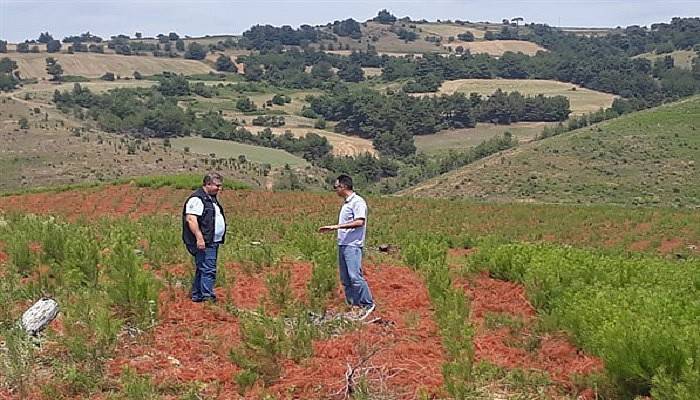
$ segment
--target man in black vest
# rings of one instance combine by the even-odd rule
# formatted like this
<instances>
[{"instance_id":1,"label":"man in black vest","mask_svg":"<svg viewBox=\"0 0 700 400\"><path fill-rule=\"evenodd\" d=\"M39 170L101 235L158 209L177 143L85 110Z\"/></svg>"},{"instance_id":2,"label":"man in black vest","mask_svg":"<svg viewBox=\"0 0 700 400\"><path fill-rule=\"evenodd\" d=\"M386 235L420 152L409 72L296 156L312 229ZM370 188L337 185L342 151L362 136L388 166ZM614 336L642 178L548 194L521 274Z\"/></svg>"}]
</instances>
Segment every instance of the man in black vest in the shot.
<instances>
[{"instance_id":1,"label":"man in black vest","mask_svg":"<svg viewBox=\"0 0 700 400\"><path fill-rule=\"evenodd\" d=\"M193 281L191 297L193 302L211 301L216 303L216 297L214 290L216 275L216 264L219 245L224 243L226 230L226 222L223 208L217 200L217 195L222 186L223 178L219 173L209 173L203 177L203 186L190 195L183 208L183 240L189 253L194 256L196 268L195 276Z\"/></svg>"}]
</instances>

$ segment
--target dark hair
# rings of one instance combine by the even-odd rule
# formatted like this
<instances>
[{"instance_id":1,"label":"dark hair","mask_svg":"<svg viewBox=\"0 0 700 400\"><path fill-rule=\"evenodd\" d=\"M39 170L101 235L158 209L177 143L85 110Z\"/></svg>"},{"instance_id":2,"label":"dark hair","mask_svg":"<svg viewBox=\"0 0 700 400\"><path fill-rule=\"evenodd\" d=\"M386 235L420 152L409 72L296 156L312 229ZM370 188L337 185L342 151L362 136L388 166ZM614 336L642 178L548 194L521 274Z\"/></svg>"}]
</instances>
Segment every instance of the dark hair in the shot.
<instances>
[{"instance_id":1,"label":"dark hair","mask_svg":"<svg viewBox=\"0 0 700 400\"><path fill-rule=\"evenodd\" d=\"M217 181L221 182L223 181L223 177L218 173L214 172L210 172L205 175L203 179L203 185L207 185L212 183L213 181Z\"/></svg>"},{"instance_id":2,"label":"dark hair","mask_svg":"<svg viewBox=\"0 0 700 400\"><path fill-rule=\"evenodd\" d=\"M353 182L351 177L347 175L343 174L337 177L337 180L339 184L344 186L348 189L353 190Z\"/></svg>"}]
</instances>

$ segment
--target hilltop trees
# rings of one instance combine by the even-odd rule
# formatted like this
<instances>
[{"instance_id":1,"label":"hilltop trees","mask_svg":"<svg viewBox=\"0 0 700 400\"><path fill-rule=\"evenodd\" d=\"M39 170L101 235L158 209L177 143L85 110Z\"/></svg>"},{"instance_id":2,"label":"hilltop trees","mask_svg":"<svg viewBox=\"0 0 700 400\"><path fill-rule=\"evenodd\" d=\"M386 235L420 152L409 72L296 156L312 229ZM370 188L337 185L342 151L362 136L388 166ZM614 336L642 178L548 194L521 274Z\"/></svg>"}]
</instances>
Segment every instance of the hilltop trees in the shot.
<instances>
[{"instance_id":1,"label":"hilltop trees","mask_svg":"<svg viewBox=\"0 0 700 400\"><path fill-rule=\"evenodd\" d=\"M54 53L60 51L61 47L61 42L57 40L51 39L47 44L47 52L52 53Z\"/></svg>"},{"instance_id":2,"label":"hilltop trees","mask_svg":"<svg viewBox=\"0 0 700 400\"><path fill-rule=\"evenodd\" d=\"M206 57L207 51L203 46L196 42L193 42L188 45L187 50L184 55L184 58L198 60L202 60Z\"/></svg>"},{"instance_id":3,"label":"hilltop trees","mask_svg":"<svg viewBox=\"0 0 700 400\"><path fill-rule=\"evenodd\" d=\"M20 53L29 53L29 44L25 42L23 43L18 43L16 47L17 52Z\"/></svg>"},{"instance_id":4,"label":"hilltop trees","mask_svg":"<svg viewBox=\"0 0 700 400\"><path fill-rule=\"evenodd\" d=\"M52 57L46 57L46 70L49 75L52 75L50 80L55 82L59 82L63 80L63 69L61 65L57 61L57 60Z\"/></svg>"},{"instance_id":5,"label":"hilltop trees","mask_svg":"<svg viewBox=\"0 0 700 400\"><path fill-rule=\"evenodd\" d=\"M249 49L269 50L282 45L293 45L298 46L304 43L316 43L319 39L319 32L313 27L309 25L301 25L299 29L295 29L288 25L277 27L270 25L255 25L243 33L243 36L239 43L242 47Z\"/></svg>"},{"instance_id":6,"label":"hilltop trees","mask_svg":"<svg viewBox=\"0 0 700 400\"><path fill-rule=\"evenodd\" d=\"M359 39L361 36L361 27L360 23L351 18L341 21L335 21L332 30L336 35L345 37L348 36L354 39Z\"/></svg>"},{"instance_id":7,"label":"hilltop trees","mask_svg":"<svg viewBox=\"0 0 700 400\"><path fill-rule=\"evenodd\" d=\"M7 53L7 41L1 40L0 41L0 53Z\"/></svg>"},{"instance_id":8,"label":"hilltop trees","mask_svg":"<svg viewBox=\"0 0 700 400\"><path fill-rule=\"evenodd\" d=\"M100 43L104 40L101 37L94 35L89 32L86 32L76 36L68 36L63 38L62 41L64 43L71 43L75 44L80 43Z\"/></svg>"},{"instance_id":9,"label":"hilltop trees","mask_svg":"<svg viewBox=\"0 0 700 400\"><path fill-rule=\"evenodd\" d=\"M181 39L177 39L175 43L175 47L177 51L184 52L185 50L185 45L183 40Z\"/></svg>"},{"instance_id":10,"label":"hilltop trees","mask_svg":"<svg viewBox=\"0 0 700 400\"><path fill-rule=\"evenodd\" d=\"M51 34L48 33L50 32L42 32L39 37L37 41L40 43L46 44L53 40L55 40L54 39Z\"/></svg>"},{"instance_id":11,"label":"hilltop trees","mask_svg":"<svg viewBox=\"0 0 700 400\"><path fill-rule=\"evenodd\" d=\"M382 9L373 20L382 24L392 24L398 19L386 9Z\"/></svg>"}]
</instances>

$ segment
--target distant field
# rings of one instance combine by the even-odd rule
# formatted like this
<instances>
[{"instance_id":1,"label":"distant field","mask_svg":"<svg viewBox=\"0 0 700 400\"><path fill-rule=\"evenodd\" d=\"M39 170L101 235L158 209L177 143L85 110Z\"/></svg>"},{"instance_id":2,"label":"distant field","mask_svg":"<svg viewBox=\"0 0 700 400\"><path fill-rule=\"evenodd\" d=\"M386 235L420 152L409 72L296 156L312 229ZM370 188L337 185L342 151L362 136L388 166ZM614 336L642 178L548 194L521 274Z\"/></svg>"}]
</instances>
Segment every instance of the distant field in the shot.
<instances>
[{"instance_id":1,"label":"distant field","mask_svg":"<svg viewBox=\"0 0 700 400\"><path fill-rule=\"evenodd\" d=\"M521 142L526 142L531 140L541 133L544 128L548 123L542 122L521 122L508 125L500 125L485 123L478 123L475 128L445 130L435 134L415 136L415 144L418 150L428 153L437 153L446 151L451 149L458 150L463 150L477 145L484 141L498 136L502 136L505 132L509 132Z\"/></svg>"},{"instance_id":2,"label":"distant field","mask_svg":"<svg viewBox=\"0 0 700 400\"><path fill-rule=\"evenodd\" d=\"M612 28L593 28L571 27L560 27L565 32L573 33L578 36L586 36L590 37L599 36L603 36L611 33L616 30Z\"/></svg>"},{"instance_id":3,"label":"distant field","mask_svg":"<svg viewBox=\"0 0 700 400\"><path fill-rule=\"evenodd\" d=\"M692 68L692 61L697 55L697 53L691 50L679 50L666 54L644 53L636 57L649 59L650 61L654 62L658 59L663 58L668 55L672 56L674 60L674 65L679 68L690 69Z\"/></svg>"},{"instance_id":4,"label":"distant field","mask_svg":"<svg viewBox=\"0 0 700 400\"><path fill-rule=\"evenodd\" d=\"M431 34L443 37L444 43L447 43L447 39L451 36L456 37L460 34L468 31L472 33L476 39L483 39L486 30L482 29L477 29L472 26L462 26L457 24L437 23L429 23L425 24L417 24L417 28L421 29L423 34Z\"/></svg>"},{"instance_id":5,"label":"distant field","mask_svg":"<svg viewBox=\"0 0 700 400\"><path fill-rule=\"evenodd\" d=\"M539 51L546 51L545 49L535 43L526 41L516 40L503 40L483 41L465 42L456 40L455 42L449 44L445 43L445 45L451 46L454 50L457 46L462 46L466 51L467 49L472 53L486 53L495 56L499 56L508 51L513 52L521 52L528 55L534 55Z\"/></svg>"},{"instance_id":6,"label":"distant field","mask_svg":"<svg viewBox=\"0 0 700 400\"><path fill-rule=\"evenodd\" d=\"M211 67L199 61L182 59L160 58L148 56L127 56L107 54L82 53L78 54L18 53L8 53L7 57L17 61L21 76L27 78L48 79L45 59L50 56L55 58L63 68L65 75L77 75L92 78L100 77L107 72L111 72L122 77L132 77L134 72L138 71L143 75L152 75L167 71L189 75L194 74L205 74L212 71Z\"/></svg>"},{"instance_id":7,"label":"distant field","mask_svg":"<svg viewBox=\"0 0 700 400\"><path fill-rule=\"evenodd\" d=\"M376 154L371 140L341 134L318 129L302 127L286 127L270 128L275 134L281 135L287 130L292 132L295 137L303 137L310 131L326 138L333 147L333 154L338 155L356 155L366 153ZM259 132L265 129L264 127L254 126L246 126L246 128L252 132Z\"/></svg>"},{"instance_id":8,"label":"distant field","mask_svg":"<svg viewBox=\"0 0 700 400\"><path fill-rule=\"evenodd\" d=\"M368 78L381 75L382 73L382 69L380 68L374 68L366 67L361 69L365 72L364 73L366 78Z\"/></svg>"},{"instance_id":9,"label":"distant field","mask_svg":"<svg viewBox=\"0 0 700 400\"><path fill-rule=\"evenodd\" d=\"M445 81L439 90L439 93L449 94L460 92L468 94L474 92L484 95L488 95L499 89L510 92L517 91L524 95L532 95L543 94L547 96L563 95L570 99L572 114L581 114L596 111L600 108L606 108L611 106L615 96L613 95L586 89L573 84L547 80L534 80L526 79L522 80L506 79L462 79L458 80ZM572 90L575 86L576 90Z\"/></svg>"},{"instance_id":10,"label":"distant field","mask_svg":"<svg viewBox=\"0 0 700 400\"><path fill-rule=\"evenodd\" d=\"M247 160L259 163L268 163L274 166L283 166L288 163L291 166L305 166L310 164L307 161L281 150L250 145L243 144L231 141L196 137L172 138L171 140L172 147L183 151L187 146L190 152L202 155L207 155L214 153L219 158L236 158L240 155L245 155Z\"/></svg>"}]
</instances>

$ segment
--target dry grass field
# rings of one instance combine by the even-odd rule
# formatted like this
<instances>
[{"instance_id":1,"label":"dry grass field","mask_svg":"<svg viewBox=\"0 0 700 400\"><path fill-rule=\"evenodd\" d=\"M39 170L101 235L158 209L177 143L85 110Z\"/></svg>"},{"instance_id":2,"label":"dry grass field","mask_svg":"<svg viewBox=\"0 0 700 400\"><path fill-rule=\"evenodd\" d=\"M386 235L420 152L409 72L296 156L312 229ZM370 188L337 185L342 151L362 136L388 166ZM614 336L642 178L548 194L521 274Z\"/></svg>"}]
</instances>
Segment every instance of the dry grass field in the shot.
<instances>
[{"instance_id":1,"label":"dry grass field","mask_svg":"<svg viewBox=\"0 0 700 400\"><path fill-rule=\"evenodd\" d=\"M474 35L475 39L483 39L486 29L478 29L472 26L464 26L456 24L438 23L428 23L426 24L418 24L417 27L421 29L423 34L431 34L437 36L441 36L446 43L448 38L452 36L456 38L459 34L469 31Z\"/></svg>"},{"instance_id":2,"label":"dry grass field","mask_svg":"<svg viewBox=\"0 0 700 400\"><path fill-rule=\"evenodd\" d=\"M506 52L520 52L531 56L534 55L539 51L547 51L545 49L535 43L521 40L503 40L483 41L465 42L456 40L448 45L454 49L458 46L462 46L465 50L469 50L472 54L481 53L485 53L494 56L499 56Z\"/></svg>"},{"instance_id":3,"label":"dry grass field","mask_svg":"<svg viewBox=\"0 0 700 400\"><path fill-rule=\"evenodd\" d=\"M563 95L570 99L572 113L576 115L596 111L601 108L606 108L611 106L615 96L610 94L589 90L573 84L547 80L487 79L463 79L457 80L445 81L439 90L439 94L451 94L457 92L462 92L468 94L474 92L484 95L488 95L499 89L509 92L517 91L524 95L532 95L543 94L547 96Z\"/></svg>"},{"instance_id":4,"label":"dry grass field","mask_svg":"<svg viewBox=\"0 0 700 400\"><path fill-rule=\"evenodd\" d=\"M210 66L199 61L182 59L162 58L147 56L126 56L110 54L97 54L91 53L69 54L56 53L52 54L44 53L8 53L7 56L17 62L21 76L27 78L48 79L45 59L50 56L55 58L63 68L65 75L76 75L91 78L96 78L110 72L122 77L130 77L137 71L144 75L152 75L167 71L189 75L198 74L205 74L213 70Z\"/></svg>"},{"instance_id":5,"label":"dry grass field","mask_svg":"<svg viewBox=\"0 0 700 400\"><path fill-rule=\"evenodd\" d=\"M442 131L435 134L427 135L415 136L415 144L418 150L427 153L437 153L446 151L451 149L458 150L463 150L478 145L484 141L495 137L502 136L505 132L509 132L521 142L527 142L532 140L540 133L548 123L544 122L520 122L509 125L499 125L487 123L478 123L475 128L457 129L451 129Z\"/></svg>"}]
</instances>

